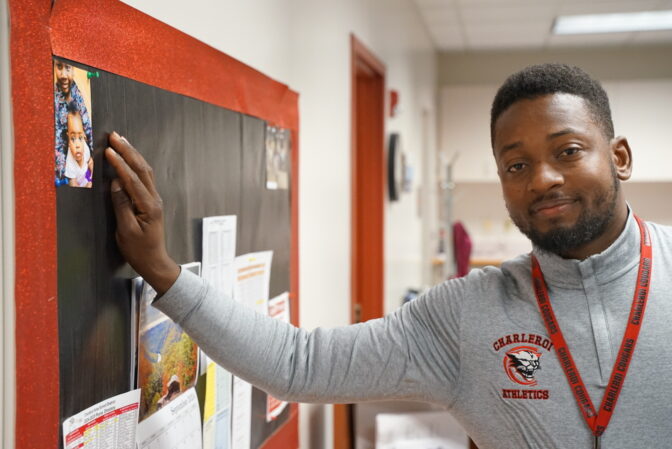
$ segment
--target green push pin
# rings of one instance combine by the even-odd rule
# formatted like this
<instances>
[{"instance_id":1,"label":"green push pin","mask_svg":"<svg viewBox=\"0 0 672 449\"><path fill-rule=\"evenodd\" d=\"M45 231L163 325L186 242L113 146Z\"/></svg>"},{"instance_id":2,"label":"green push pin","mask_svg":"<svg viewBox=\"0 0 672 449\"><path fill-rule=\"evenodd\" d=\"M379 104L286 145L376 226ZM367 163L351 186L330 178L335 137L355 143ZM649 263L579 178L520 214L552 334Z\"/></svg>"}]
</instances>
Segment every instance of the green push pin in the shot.
<instances>
[{"instance_id":1,"label":"green push pin","mask_svg":"<svg viewBox=\"0 0 672 449\"><path fill-rule=\"evenodd\" d=\"M99 72L87 72L87 75L88 79L95 78L99 78L100 76Z\"/></svg>"}]
</instances>

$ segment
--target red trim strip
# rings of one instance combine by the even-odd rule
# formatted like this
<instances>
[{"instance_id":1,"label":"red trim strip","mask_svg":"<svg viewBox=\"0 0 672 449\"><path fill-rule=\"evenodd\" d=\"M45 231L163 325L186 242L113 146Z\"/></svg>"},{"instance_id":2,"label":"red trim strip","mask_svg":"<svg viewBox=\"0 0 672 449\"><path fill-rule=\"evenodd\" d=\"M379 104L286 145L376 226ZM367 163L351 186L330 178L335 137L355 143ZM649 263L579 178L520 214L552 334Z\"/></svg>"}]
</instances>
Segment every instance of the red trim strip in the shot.
<instances>
[{"instance_id":1,"label":"red trim strip","mask_svg":"<svg viewBox=\"0 0 672 449\"><path fill-rule=\"evenodd\" d=\"M57 296L57 274L55 192L53 185L54 158L53 149L53 73L48 24L51 0L9 0L14 146L15 233L16 406L15 442L17 449L58 447L59 423L59 373Z\"/></svg>"},{"instance_id":2,"label":"red trim strip","mask_svg":"<svg viewBox=\"0 0 672 449\"><path fill-rule=\"evenodd\" d=\"M53 54L164 89L267 120L277 126L298 130L298 94L292 91L285 85L271 79L250 67L191 37L121 2L112 0L58 0L55 4L49 22Z\"/></svg>"},{"instance_id":3,"label":"red trim strip","mask_svg":"<svg viewBox=\"0 0 672 449\"><path fill-rule=\"evenodd\" d=\"M293 403L288 405L290 406L290 416L286 424L281 427L266 440L258 449L274 449L297 448L299 439L298 430L298 404Z\"/></svg>"}]
</instances>

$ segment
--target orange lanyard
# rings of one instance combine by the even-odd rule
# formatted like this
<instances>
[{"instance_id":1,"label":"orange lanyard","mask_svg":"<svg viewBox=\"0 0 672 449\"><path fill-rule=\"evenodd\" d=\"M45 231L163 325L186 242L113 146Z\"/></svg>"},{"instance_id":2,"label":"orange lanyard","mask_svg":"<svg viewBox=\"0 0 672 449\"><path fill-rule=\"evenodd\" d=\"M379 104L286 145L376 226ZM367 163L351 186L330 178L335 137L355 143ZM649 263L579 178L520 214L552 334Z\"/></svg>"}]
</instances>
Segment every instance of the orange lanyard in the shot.
<instances>
[{"instance_id":1,"label":"orange lanyard","mask_svg":"<svg viewBox=\"0 0 672 449\"><path fill-rule=\"evenodd\" d=\"M595 437L595 447L599 447L599 438L607 428L627 374L642 324L650 287L653 254L649 231L645 223L635 216L640 232L640 261L635 292L627 325L615 363L598 413L595 409L588 392L576 366L553 311L544 277L535 255L531 256L533 286L539 309L561 365L578 405L588 426Z\"/></svg>"}]
</instances>

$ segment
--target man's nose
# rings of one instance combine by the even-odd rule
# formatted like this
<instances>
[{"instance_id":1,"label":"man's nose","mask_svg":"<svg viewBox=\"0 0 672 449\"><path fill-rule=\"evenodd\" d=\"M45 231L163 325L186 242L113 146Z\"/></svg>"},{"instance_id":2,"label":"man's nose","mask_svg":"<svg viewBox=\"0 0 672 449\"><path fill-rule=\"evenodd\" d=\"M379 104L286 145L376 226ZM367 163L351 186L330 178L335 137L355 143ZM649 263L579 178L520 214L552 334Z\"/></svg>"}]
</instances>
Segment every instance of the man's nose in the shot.
<instances>
[{"instance_id":1,"label":"man's nose","mask_svg":"<svg viewBox=\"0 0 672 449\"><path fill-rule=\"evenodd\" d=\"M550 164L546 163L539 163L533 166L532 173L528 188L535 193L542 193L564 184L564 178L561 172Z\"/></svg>"}]
</instances>

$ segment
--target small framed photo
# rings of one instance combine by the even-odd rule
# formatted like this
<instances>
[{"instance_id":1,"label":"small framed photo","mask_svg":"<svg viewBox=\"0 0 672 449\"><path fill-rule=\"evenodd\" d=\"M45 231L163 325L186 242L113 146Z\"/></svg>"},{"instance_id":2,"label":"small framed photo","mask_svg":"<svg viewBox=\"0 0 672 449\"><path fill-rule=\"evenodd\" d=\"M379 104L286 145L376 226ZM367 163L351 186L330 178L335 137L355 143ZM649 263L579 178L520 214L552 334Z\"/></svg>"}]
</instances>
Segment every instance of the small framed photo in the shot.
<instances>
[{"instance_id":1,"label":"small framed photo","mask_svg":"<svg viewBox=\"0 0 672 449\"><path fill-rule=\"evenodd\" d=\"M290 154L291 142L289 130L270 126L266 126L265 150L266 164L266 188L272 190L286 190L289 188L291 159Z\"/></svg>"}]
</instances>

